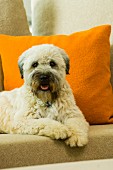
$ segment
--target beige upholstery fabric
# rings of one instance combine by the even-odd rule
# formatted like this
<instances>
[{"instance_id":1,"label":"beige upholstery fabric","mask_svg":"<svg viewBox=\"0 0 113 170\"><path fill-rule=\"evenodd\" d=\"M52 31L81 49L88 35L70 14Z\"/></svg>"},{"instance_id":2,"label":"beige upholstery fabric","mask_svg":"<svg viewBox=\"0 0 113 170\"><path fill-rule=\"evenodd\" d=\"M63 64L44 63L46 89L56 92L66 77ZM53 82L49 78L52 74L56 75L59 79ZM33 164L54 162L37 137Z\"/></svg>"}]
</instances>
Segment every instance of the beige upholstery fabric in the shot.
<instances>
[{"instance_id":1,"label":"beige upholstery fabric","mask_svg":"<svg viewBox=\"0 0 113 170\"><path fill-rule=\"evenodd\" d=\"M41 137L34 135L14 135L0 134L0 168L4 168L15 167L24 166L35 165L53 163L68 162L85 160L100 159L113 158L113 125L98 125L96 126L91 126L90 131L89 137L89 141L88 145L83 148L69 148L71 147L65 145L63 141L52 140L49 138L45 137Z\"/></svg>"},{"instance_id":2,"label":"beige upholstery fabric","mask_svg":"<svg viewBox=\"0 0 113 170\"><path fill-rule=\"evenodd\" d=\"M27 21L25 10L23 5L23 1L21 0L0 0L0 34L17 35L30 35L30 33Z\"/></svg>"},{"instance_id":3,"label":"beige upholstery fabric","mask_svg":"<svg viewBox=\"0 0 113 170\"><path fill-rule=\"evenodd\" d=\"M109 1L101 0L93 0L95 1L87 0L78 0L80 1L72 0L33 0L31 1L32 13L32 23L33 27L32 29L33 35L41 35L62 34L70 34L74 32L85 30L98 25L108 24L112 25L112 30L110 42L112 46L113 42L113 0L107 0ZM111 48L111 72L112 76L111 79L112 87L113 85L113 45Z\"/></svg>"}]
</instances>

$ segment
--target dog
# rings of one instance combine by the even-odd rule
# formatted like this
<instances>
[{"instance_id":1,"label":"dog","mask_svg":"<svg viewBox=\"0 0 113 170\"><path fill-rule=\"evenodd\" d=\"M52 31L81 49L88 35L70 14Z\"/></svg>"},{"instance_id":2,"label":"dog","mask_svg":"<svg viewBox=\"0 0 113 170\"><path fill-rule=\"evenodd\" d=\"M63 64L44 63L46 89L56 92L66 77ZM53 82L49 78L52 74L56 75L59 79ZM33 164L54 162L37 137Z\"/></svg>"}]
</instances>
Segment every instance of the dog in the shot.
<instances>
[{"instance_id":1,"label":"dog","mask_svg":"<svg viewBox=\"0 0 113 170\"><path fill-rule=\"evenodd\" d=\"M65 51L58 47L51 44L44 44L40 45L37 45L30 48L24 52L22 54L19 58L18 63L21 76L24 80L24 84L19 88L14 89L10 91L4 91L0 93L0 133L17 134L25 134L34 135L45 136L49 137L53 139L60 139L64 140L66 144L72 147L78 146L79 147L86 145L88 142L88 137L89 125L84 116L79 108L76 104L72 91L66 79L66 74L69 74L69 70L70 66L69 62L69 58Z\"/></svg>"}]
</instances>

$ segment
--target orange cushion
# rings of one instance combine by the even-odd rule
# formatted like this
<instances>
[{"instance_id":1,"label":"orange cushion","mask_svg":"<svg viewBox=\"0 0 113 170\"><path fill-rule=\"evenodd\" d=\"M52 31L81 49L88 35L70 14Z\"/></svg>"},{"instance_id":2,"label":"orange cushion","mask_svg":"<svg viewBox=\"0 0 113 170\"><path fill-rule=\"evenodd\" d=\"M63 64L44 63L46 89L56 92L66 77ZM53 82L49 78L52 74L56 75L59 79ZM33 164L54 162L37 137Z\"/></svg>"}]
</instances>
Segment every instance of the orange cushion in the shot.
<instances>
[{"instance_id":1,"label":"orange cushion","mask_svg":"<svg viewBox=\"0 0 113 170\"><path fill-rule=\"evenodd\" d=\"M22 52L34 45L47 43L56 45L64 49L69 55L71 64L70 75L67 76L67 79L72 87L77 104L83 112L87 120L92 124L98 124L113 123L113 99L112 88L110 82L110 46L109 39L111 28L109 25L105 25L96 27L86 31L76 33L69 35L43 36L21 36L15 37L4 35L0 35L0 52L2 59L4 75L4 82L5 90L10 90L16 87L20 87L23 83L23 81L20 77L20 75L17 63L18 59Z\"/></svg>"}]
</instances>

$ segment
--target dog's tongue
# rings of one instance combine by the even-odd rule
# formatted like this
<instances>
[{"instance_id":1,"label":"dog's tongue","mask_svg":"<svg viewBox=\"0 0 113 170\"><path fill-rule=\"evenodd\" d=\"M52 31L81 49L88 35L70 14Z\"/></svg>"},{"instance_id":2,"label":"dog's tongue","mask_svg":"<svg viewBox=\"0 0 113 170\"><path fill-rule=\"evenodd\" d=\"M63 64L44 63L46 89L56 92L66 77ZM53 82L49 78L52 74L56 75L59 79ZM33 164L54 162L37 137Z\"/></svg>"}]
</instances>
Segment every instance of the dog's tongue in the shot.
<instances>
[{"instance_id":1,"label":"dog's tongue","mask_svg":"<svg viewBox=\"0 0 113 170\"><path fill-rule=\"evenodd\" d=\"M48 90L49 88L49 86L47 85L42 85L39 87L43 90Z\"/></svg>"}]
</instances>

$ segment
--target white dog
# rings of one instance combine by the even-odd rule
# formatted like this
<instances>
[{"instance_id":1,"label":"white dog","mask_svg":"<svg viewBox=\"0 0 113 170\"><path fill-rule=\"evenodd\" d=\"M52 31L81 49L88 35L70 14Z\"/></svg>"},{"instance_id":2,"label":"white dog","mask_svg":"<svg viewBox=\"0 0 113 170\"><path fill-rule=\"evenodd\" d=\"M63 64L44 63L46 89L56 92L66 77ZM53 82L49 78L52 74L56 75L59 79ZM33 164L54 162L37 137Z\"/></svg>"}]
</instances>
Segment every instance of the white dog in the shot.
<instances>
[{"instance_id":1,"label":"white dog","mask_svg":"<svg viewBox=\"0 0 113 170\"><path fill-rule=\"evenodd\" d=\"M69 71L69 59L67 55L64 50L57 47L53 45L44 44L42 45L34 46L23 53L20 57L18 62L21 75L22 78L24 78L24 85L11 91L5 91L0 93L0 132L6 133L19 134L29 134L42 135L47 136L53 139L65 139L66 144L72 147L77 146L82 146L87 144L88 140L88 135L89 125L86 121L81 111L76 105L72 91L68 83L65 78Z\"/></svg>"}]
</instances>

